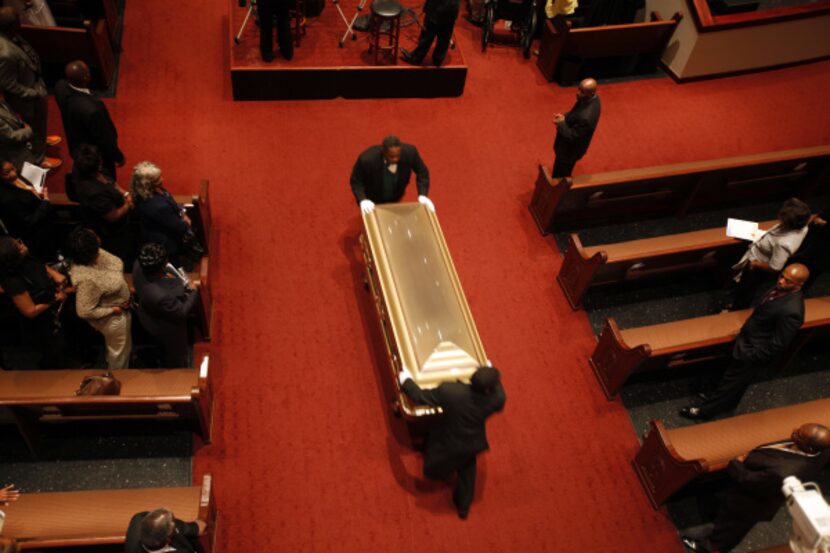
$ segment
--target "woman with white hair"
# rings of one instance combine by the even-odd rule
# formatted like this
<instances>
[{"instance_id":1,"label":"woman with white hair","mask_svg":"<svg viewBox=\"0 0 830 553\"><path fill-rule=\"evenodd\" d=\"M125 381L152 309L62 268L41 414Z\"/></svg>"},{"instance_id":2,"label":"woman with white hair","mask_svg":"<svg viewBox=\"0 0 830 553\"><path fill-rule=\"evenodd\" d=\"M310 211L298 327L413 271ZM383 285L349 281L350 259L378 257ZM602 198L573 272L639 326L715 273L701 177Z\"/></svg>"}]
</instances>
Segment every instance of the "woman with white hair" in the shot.
<instances>
[{"instance_id":1,"label":"woman with white hair","mask_svg":"<svg viewBox=\"0 0 830 553\"><path fill-rule=\"evenodd\" d=\"M182 206L178 205L173 197L164 187L164 181L160 167L151 162L143 160L133 168L131 188L140 222L143 243L158 243L164 246L174 264L181 265L185 259L181 259L184 241L193 239L190 220Z\"/></svg>"}]
</instances>

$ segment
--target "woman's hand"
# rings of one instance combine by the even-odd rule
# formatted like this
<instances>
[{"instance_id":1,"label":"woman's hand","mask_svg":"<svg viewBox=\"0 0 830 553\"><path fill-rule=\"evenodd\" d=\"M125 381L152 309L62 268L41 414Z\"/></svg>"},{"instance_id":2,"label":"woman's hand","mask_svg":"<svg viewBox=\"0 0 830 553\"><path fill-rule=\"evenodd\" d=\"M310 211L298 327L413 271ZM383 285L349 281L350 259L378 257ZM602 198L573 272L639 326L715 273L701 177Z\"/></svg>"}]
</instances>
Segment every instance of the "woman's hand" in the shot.
<instances>
[{"instance_id":1,"label":"woman's hand","mask_svg":"<svg viewBox=\"0 0 830 553\"><path fill-rule=\"evenodd\" d=\"M112 306L112 315L119 315L123 314L123 312L122 308L118 306L114 306L113 308Z\"/></svg>"},{"instance_id":2,"label":"woman's hand","mask_svg":"<svg viewBox=\"0 0 830 553\"><path fill-rule=\"evenodd\" d=\"M42 199L48 201L49 199L48 190L46 186L44 186L40 195Z\"/></svg>"},{"instance_id":3,"label":"woman's hand","mask_svg":"<svg viewBox=\"0 0 830 553\"><path fill-rule=\"evenodd\" d=\"M66 300L67 298L66 292L62 289L60 288L56 291L55 296L55 301L57 302L61 302Z\"/></svg>"},{"instance_id":4,"label":"woman's hand","mask_svg":"<svg viewBox=\"0 0 830 553\"><path fill-rule=\"evenodd\" d=\"M192 226L192 224L191 219L187 216L185 212L183 210L182 214L182 218L186 223L188 226Z\"/></svg>"},{"instance_id":5,"label":"woman's hand","mask_svg":"<svg viewBox=\"0 0 830 553\"><path fill-rule=\"evenodd\" d=\"M19 491L14 488L14 484L12 484L0 489L0 504L5 504L9 502L16 501L19 497Z\"/></svg>"}]
</instances>

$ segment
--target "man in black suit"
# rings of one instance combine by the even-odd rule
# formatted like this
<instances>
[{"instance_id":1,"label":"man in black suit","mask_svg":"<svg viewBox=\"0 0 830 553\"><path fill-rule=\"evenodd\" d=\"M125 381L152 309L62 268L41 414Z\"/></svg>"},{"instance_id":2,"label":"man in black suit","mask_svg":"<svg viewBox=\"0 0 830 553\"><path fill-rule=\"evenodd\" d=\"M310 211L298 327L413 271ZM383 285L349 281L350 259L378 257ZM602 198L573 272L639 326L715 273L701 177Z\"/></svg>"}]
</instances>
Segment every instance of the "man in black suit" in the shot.
<instances>
[{"instance_id":1,"label":"man in black suit","mask_svg":"<svg viewBox=\"0 0 830 553\"><path fill-rule=\"evenodd\" d=\"M739 544L757 522L772 520L785 499L782 489L784 477L795 476L803 482L814 480L830 460L830 429L820 424L807 423L794 430L790 440L764 445L752 450L747 456L731 460L727 468L731 483L720 511L715 520L712 533L705 539L683 537L684 544L693 551L727 553Z\"/></svg>"},{"instance_id":2,"label":"man in black suit","mask_svg":"<svg viewBox=\"0 0 830 553\"><path fill-rule=\"evenodd\" d=\"M702 395L703 403L698 406L687 406L680 410L680 415L693 420L703 420L720 413L732 410L737 406L754 376L771 363L790 346L804 321L804 303L802 286L809 277L809 271L805 265L795 263L788 266L779 274L777 284L766 293L742 327L735 341L732 353L733 360L713 392Z\"/></svg>"},{"instance_id":3,"label":"man in black suit","mask_svg":"<svg viewBox=\"0 0 830 553\"><path fill-rule=\"evenodd\" d=\"M441 66L446 56L450 44L455 23L459 13L460 5L460 0L427 0L424 9L424 23L419 36L416 48L411 52L401 48L401 58L407 63L414 65L420 65L427 54L433 42L436 41L432 57L433 64L437 67Z\"/></svg>"},{"instance_id":4,"label":"man in black suit","mask_svg":"<svg viewBox=\"0 0 830 553\"><path fill-rule=\"evenodd\" d=\"M200 520L187 523L175 518L172 512L165 508L161 508L150 512L141 512L132 517L127 530L125 542L125 553L159 553L165 551L174 551L180 553L194 553L199 550L197 544L198 535L205 530L205 523Z\"/></svg>"},{"instance_id":5,"label":"man in black suit","mask_svg":"<svg viewBox=\"0 0 830 553\"><path fill-rule=\"evenodd\" d=\"M189 344L187 319L197 305L198 291L191 289L178 272L168 265L167 250L160 244L150 243L142 246L132 272L133 282L139 303L137 313L140 323L156 340L163 352L163 367L172 368L189 367Z\"/></svg>"},{"instance_id":6,"label":"man in black suit","mask_svg":"<svg viewBox=\"0 0 830 553\"><path fill-rule=\"evenodd\" d=\"M60 110L70 153L74 157L75 150L82 144L92 144L99 148L103 164L103 172L116 179L115 168L124 166L125 158L118 144L118 134L104 102L90 91L89 87L91 78L89 67L81 60L69 62L65 69L66 79L62 79L57 82L54 90L56 101Z\"/></svg>"},{"instance_id":7,"label":"man in black suit","mask_svg":"<svg viewBox=\"0 0 830 553\"><path fill-rule=\"evenodd\" d=\"M571 110L564 114L558 113L554 115L557 132L554 144L555 159L552 171L552 177L559 178L571 176L574 166L586 153L598 123L601 111L601 104L597 92L597 81L589 78L580 82L576 95L577 101Z\"/></svg>"},{"instance_id":8,"label":"man in black suit","mask_svg":"<svg viewBox=\"0 0 830 553\"><path fill-rule=\"evenodd\" d=\"M294 0L259 0L257 4L260 30L260 48L262 59L267 62L273 61L275 57L273 47L274 20L276 19L277 40L279 45L281 55L287 60L291 60L293 56L293 42L289 12L289 8L294 4Z\"/></svg>"},{"instance_id":9,"label":"man in black suit","mask_svg":"<svg viewBox=\"0 0 830 553\"><path fill-rule=\"evenodd\" d=\"M379 146L373 146L361 153L354 165L350 179L351 189L362 211L367 214L373 211L376 203L396 202L403 196L413 170L416 175L416 183L419 195L418 201L434 212L434 205L428 197L429 185L429 172L415 147L408 144L402 144L397 136L387 136Z\"/></svg>"},{"instance_id":10,"label":"man in black suit","mask_svg":"<svg viewBox=\"0 0 830 553\"><path fill-rule=\"evenodd\" d=\"M404 392L416 403L440 407L444 415L430 430L427 436L424 453L424 475L429 479L446 480L456 471L457 479L453 500L460 518L466 520L474 495L477 455L489 448L485 430L485 421L492 414L503 409L505 401L505 393L500 381L500 375L497 369L485 366L480 368L473 374L469 385L459 382L446 382L434 389L423 390L413 381L409 372L404 368L399 374L399 381Z\"/></svg>"}]
</instances>

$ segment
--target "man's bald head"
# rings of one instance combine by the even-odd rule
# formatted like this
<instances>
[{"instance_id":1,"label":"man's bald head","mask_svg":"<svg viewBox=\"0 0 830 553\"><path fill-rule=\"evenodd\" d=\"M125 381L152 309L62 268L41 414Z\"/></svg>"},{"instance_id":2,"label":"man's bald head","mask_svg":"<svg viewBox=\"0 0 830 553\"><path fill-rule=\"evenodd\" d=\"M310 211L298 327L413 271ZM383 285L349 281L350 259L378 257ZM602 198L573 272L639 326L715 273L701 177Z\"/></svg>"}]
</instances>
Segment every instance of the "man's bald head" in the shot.
<instances>
[{"instance_id":1,"label":"man's bald head","mask_svg":"<svg viewBox=\"0 0 830 553\"><path fill-rule=\"evenodd\" d=\"M778 278L777 287L782 290L796 290L800 289L810 276L809 269L804 265L799 263L795 263L789 265L782 270Z\"/></svg>"},{"instance_id":2,"label":"man's bald head","mask_svg":"<svg viewBox=\"0 0 830 553\"><path fill-rule=\"evenodd\" d=\"M140 522L140 542L145 549L151 551L155 551L163 548L169 544L175 528L174 516L170 510L164 508L160 508L146 514Z\"/></svg>"},{"instance_id":3,"label":"man's bald head","mask_svg":"<svg viewBox=\"0 0 830 553\"><path fill-rule=\"evenodd\" d=\"M593 97L596 94L598 85L595 79L591 78L586 78L580 82L578 86L577 97L580 99Z\"/></svg>"},{"instance_id":4,"label":"man's bald head","mask_svg":"<svg viewBox=\"0 0 830 553\"><path fill-rule=\"evenodd\" d=\"M16 31L20 25L19 16L16 9L13 7L2 7L0 10L0 32L5 33Z\"/></svg>"},{"instance_id":5,"label":"man's bald head","mask_svg":"<svg viewBox=\"0 0 830 553\"><path fill-rule=\"evenodd\" d=\"M816 423L806 423L795 429L792 435L792 439L798 448L806 453L816 454L824 451L830 447L830 429L823 425Z\"/></svg>"},{"instance_id":6,"label":"man's bald head","mask_svg":"<svg viewBox=\"0 0 830 553\"><path fill-rule=\"evenodd\" d=\"M70 84L78 88L88 88L90 81L90 70L86 63L80 60L69 62L65 69L65 75Z\"/></svg>"}]
</instances>

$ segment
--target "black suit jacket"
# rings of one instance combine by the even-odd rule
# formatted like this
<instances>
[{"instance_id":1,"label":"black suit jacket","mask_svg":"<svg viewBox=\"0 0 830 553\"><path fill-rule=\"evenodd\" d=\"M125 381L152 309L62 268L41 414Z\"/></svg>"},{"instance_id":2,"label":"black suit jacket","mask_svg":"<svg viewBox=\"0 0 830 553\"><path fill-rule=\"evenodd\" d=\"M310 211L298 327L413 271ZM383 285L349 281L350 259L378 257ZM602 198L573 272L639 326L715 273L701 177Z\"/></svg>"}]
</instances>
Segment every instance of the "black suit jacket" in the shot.
<instances>
[{"instance_id":1,"label":"black suit jacket","mask_svg":"<svg viewBox=\"0 0 830 553\"><path fill-rule=\"evenodd\" d=\"M459 382L446 382L434 389L423 390L413 380L407 379L403 385L404 392L417 403L441 407L444 413L442 419L430 430L429 437L430 445L439 444L453 453L473 455L490 448L486 437L485 421L492 414L503 409L506 398L504 390L500 382L490 394L484 394L474 391L470 385Z\"/></svg>"},{"instance_id":2,"label":"black suit jacket","mask_svg":"<svg viewBox=\"0 0 830 553\"><path fill-rule=\"evenodd\" d=\"M177 551L182 553L199 551L196 544L199 532L198 525L194 522L188 523L175 519L176 532L174 533L171 544ZM140 542L140 522L149 512L142 512L134 515L129 524L126 536L124 553L146 553Z\"/></svg>"},{"instance_id":3,"label":"black suit jacket","mask_svg":"<svg viewBox=\"0 0 830 553\"><path fill-rule=\"evenodd\" d=\"M358 203L367 198L377 203L383 186L383 173L385 166L381 146L377 145L369 148L360 154L354 165L350 179L351 189ZM429 187L429 172L415 147L407 144L401 144L401 157L398 164L395 197L392 201L397 201L403 196L410 179L413 169L416 174L416 183L419 195L428 195Z\"/></svg>"},{"instance_id":4,"label":"black suit jacket","mask_svg":"<svg viewBox=\"0 0 830 553\"><path fill-rule=\"evenodd\" d=\"M72 89L67 81L62 79L56 83L54 91L56 101L60 110L70 153L74 152L79 145L84 143L94 145L100 149L102 158L105 166L114 163L120 163L124 162L124 156L118 145L118 135L107 108L103 101L95 96Z\"/></svg>"},{"instance_id":5,"label":"black suit jacket","mask_svg":"<svg viewBox=\"0 0 830 553\"><path fill-rule=\"evenodd\" d=\"M733 348L733 358L742 361L765 363L772 361L789 347L804 321L804 302L802 290L798 291L773 299L756 307L741 329Z\"/></svg>"},{"instance_id":6,"label":"black suit jacket","mask_svg":"<svg viewBox=\"0 0 830 553\"><path fill-rule=\"evenodd\" d=\"M582 158L586 153L599 120L601 109L599 95L595 95L587 100L579 100L565 116L564 121L557 124L557 132L554 144L554 151L558 159L569 162L575 162Z\"/></svg>"},{"instance_id":7,"label":"black suit jacket","mask_svg":"<svg viewBox=\"0 0 830 553\"><path fill-rule=\"evenodd\" d=\"M726 470L733 482L726 494L724 511L731 518L756 521L771 520L785 500L781 488L784 478L788 476L796 476L803 482L813 481L822 469L830 462L830 450L826 450L820 455L809 457L789 451L761 446L751 451L743 462L731 460Z\"/></svg>"}]
</instances>

